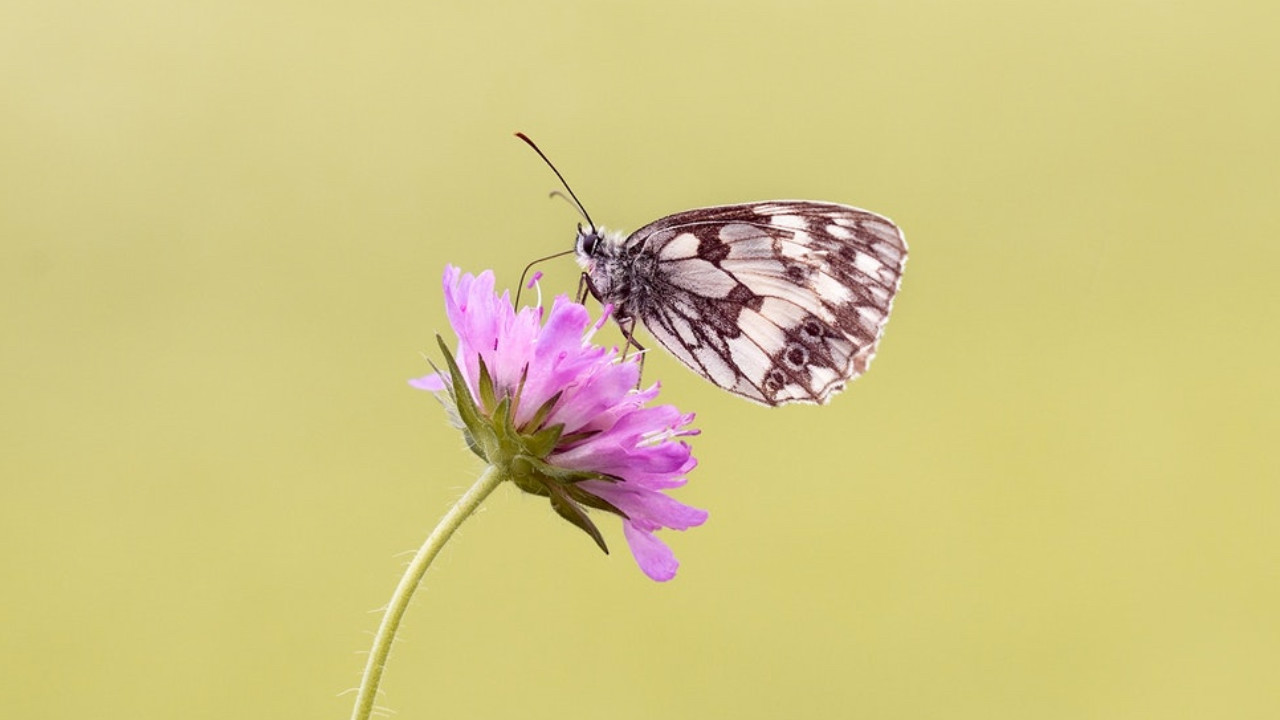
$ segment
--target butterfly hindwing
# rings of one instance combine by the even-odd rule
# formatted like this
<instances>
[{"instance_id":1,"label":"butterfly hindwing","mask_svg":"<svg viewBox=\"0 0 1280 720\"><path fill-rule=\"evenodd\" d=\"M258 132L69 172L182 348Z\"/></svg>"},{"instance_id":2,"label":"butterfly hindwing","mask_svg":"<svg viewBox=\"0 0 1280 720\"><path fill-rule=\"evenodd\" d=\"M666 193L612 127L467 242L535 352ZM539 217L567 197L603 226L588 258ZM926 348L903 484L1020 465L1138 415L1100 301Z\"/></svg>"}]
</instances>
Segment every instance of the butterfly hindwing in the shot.
<instances>
[{"instance_id":1,"label":"butterfly hindwing","mask_svg":"<svg viewBox=\"0 0 1280 720\"><path fill-rule=\"evenodd\" d=\"M896 225L877 214L843 205L805 201L770 201L690 210L663 218L632 233L616 250L628 265L628 296L618 298L622 307L640 320L655 338L687 366L727 390L770 406L794 402L824 403L870 365L896 293L906 258L906 245Z\"/></svg>"}]
</instances>

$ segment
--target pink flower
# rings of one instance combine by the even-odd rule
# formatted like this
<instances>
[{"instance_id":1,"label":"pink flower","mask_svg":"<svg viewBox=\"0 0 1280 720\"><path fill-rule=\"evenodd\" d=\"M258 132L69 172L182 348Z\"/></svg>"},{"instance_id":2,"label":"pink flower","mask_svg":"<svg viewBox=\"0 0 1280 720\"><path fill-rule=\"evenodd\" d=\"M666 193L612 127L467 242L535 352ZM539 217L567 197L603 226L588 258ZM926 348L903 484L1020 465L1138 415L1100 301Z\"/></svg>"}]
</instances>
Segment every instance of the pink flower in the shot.
<instances>
[{"instance_id":1,"label":"pink flower","mask_svg":"<svg viewBox=\"0 0 1280 720\"><path fill-rule=\"evenodd\" d=\"M622 517L624 535L640 568L655 581L673 578L679 565L669 547L654 535L663 528L682 530L703 524L708 513L673 500L664 491L682 486L696 463L687 444L677 438L698 433L686 428L694 417L669 405L647 406L658 395L658 385L638 390L639 368L635 358L621 359L616 348L607 350L589 342L604 320L593 324L584 306L558 296L543 324L544 308L522 308L517 314L506 293L496 296L492 271L473 276L449 265L443 277L447 314L459 340L455 355L440 341L449 369L410 382L413 386L440 394L464 431L469 447L488 462L500 468L522 490L548 497L555 512L587 533L608 553L604 539L587 514L587 508L611 512Z\"/></svg>"}]
</instances>

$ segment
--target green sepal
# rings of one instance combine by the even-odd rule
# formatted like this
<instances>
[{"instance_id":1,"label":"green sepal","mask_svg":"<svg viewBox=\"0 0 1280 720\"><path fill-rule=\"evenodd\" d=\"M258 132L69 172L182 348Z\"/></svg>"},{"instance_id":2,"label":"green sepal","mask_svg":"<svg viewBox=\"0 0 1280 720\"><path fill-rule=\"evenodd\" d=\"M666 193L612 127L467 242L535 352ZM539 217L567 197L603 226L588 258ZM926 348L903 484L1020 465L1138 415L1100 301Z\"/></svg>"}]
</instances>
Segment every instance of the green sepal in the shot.
<instances>
[{"instance_id":1,"label":"green sepal","mask_svg":"<svg viewBox=\"0 0 1280 720\"><path fill-rule=\"evenodd\" d=\"M554 407L558 402L564 391L559 391L541 405L530 419L530 420L523 424L522 428L536 427L540 427L545 421Z\"/></svg>"},{"instance_id":2,"label":"green sepal","mask_svg":"<svg viewBox=\"0 0 1280 720\"><path fill-rule=\"evenodd\" d=\"M526 453L534 457L546 457L557 446L564 428L564 424L559 424L547 427L534 433L521 436Z\"/></svg>"},{"instance_id":3,"label":"green sepal","mask_svg":"<svg viewBox=\"0 0 1280 720\"><path fill-rule=\"evenodd\" d=\"M580 487L573 485L564 486L567 494L577 502L588 507L599 510L613 513L624 519L629 519L628 515L612 504L598 496L582 490Z\"/></svg>"},{"instance_id":4,"label":"green sepal","mask_svg":"<svg viewBox=\"0 0 1280 720\"><path fill-rule=\"evenodd\" d=\"M509 462L511 481L522 491L545 497L550 496L549 485L546 478L535 469L528 456L524 455L517 455Z\"/></svg>"},{"instance_id":5,"label":"green sepal","mask_svg":"<svg viewBox=\"0 0 1280 720\"><path fill-rule=\"evenodd\" d=\"M469 450L478 456L482 460L488 460L483 450L473 435L468 429L463 429L463 436Z\"/></svg>"},{"instance_id":6,"label":"green sepal","mask_svg":"<svg viewBox=\"0 0 1280 720\"><path fill-rule=\"evenodd\" d=\"M562 446L568 446L573 445L583 440L588 439L593 436L599 434L600 430L587 430L565 435L560 438L560 442Z\"/></svg>"},{"instance_id":7,"label":"green sepal","mask_svg":"<svg viewBox=\"0 0 1280 720\"><path fill-rule=\"evenodd\" d=\"M559 484L575 484L587 480L598 480L608 482L618 482L621 478L597 472L576 470L554 466L532 456L523 456L524 460L528 462L537 473Z\"/></svg>"},{"instance_id":8,"label":"green sepal","mask_svg":"<svg viewBox=\"0 0 1280 720\"><path fill-rule=\"evenodd\" d=\"M437 334L437 342L445 358L450 377L450 396L458 412L459 417L466 430L464 434L469 448L484 460L492 462L494 453L498 448L498 438L494 436L491 426L485 422L468 390L457 363L442 338Z\"/></svg>"},{"instance_id":9,"label":"green sepal","mask_svg":"<svg viewBox=\"0 0 1280 720\"><path fill-rule=\"evenodd\" d=\"M522 369L519 381L516 388L514 395L517 405L519 404L522 398L528 375L528 364L525 364Z\"/></svg>"},{"instance_id":10,"label":"green sepal","mask_svg":"<svg viewBox=\"0 0 1280 720\"><path fill-rule=\"evenodd\" d=\"M483 357L477 354L479 373L478 389L482 406L482 410L495 407L495 396L492 378L483 359Z\"/></svg>"},{"instance_id":11,"label":"green sepal","mask_svg":"<svg viewBox=\"0 0 1280 720\"><path fill-rule=\"evenodd\" d=\"M585 532L591 537L605 554L610 553L601 532L587 516L586 512L564 493L563 489L554 487L549 488L551 492L550 502L553 508L560 516Z\"/></svg>"},{"instance_id":12,"label":"green sepal","mask_svg":"<svg viewBox=\"0 0 1280 720\"><path fill-rule=\"evenodd\" d=\"M519 436L511 422L512 406L510 397L505 396L493 406L490 423L500 435L504 441L516 440Z\"/></svg>"}]
</instances>

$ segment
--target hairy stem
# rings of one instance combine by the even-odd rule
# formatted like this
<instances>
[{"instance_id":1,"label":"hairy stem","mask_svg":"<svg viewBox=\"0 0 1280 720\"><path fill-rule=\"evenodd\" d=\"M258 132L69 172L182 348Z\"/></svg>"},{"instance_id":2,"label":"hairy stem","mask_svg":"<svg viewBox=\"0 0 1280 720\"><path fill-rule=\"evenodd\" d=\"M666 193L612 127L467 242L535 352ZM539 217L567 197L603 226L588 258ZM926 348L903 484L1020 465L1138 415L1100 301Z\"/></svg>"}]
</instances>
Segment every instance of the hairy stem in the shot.
<instances>
[{"instance_id":1,"label":"hairy stem","mask_svg":"<svg viewBox=\"0 0 1280 720\"><path fill-rule=\"evenodd\" d=\"M351 720L368 720L373 710L375 698L397 629L414 593L430 564L461 523L475 511L483 501L505 478L504 474L494 466L489 466L481 476L453 506L434 529L409 564L386 609L373 643L359 688Z\"/></svg>"}]
</instances>

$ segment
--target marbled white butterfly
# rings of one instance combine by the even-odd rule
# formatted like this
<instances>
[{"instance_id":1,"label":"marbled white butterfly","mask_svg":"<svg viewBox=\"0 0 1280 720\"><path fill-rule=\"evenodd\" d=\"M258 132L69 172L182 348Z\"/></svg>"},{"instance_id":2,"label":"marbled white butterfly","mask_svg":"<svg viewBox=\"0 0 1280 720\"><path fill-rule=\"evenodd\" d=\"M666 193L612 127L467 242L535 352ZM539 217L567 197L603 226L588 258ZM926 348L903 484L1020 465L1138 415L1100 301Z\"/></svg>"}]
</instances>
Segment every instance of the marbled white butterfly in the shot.
<instances>
[{"instance_id":1,"label":"marbled white butterfly","mask_svg":"<svg viewBox=\"0 0 1280 720\"><path fill-rule=\"evenodd\" d=\"M584 271L580 302L588 292L602 303L614 304L614 317L631 345L637 320L683 364L727 391L772 407L791 402L824 403L868 369L887 321L907 257L907 247L900 229L889 219L868 211L836 203L778 200L694 209L663 217L626 236L597 227L578 203L589 228L579 226L574 251ZM529 138L516 133L543 157L564 183L563 177Z\"/></svg>"}]
</instances>

